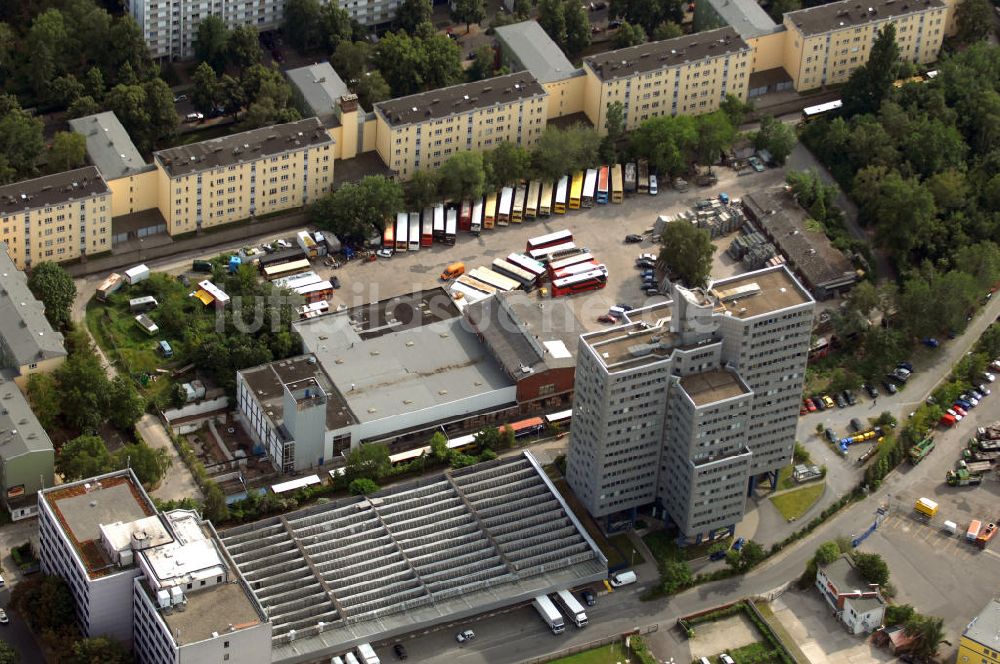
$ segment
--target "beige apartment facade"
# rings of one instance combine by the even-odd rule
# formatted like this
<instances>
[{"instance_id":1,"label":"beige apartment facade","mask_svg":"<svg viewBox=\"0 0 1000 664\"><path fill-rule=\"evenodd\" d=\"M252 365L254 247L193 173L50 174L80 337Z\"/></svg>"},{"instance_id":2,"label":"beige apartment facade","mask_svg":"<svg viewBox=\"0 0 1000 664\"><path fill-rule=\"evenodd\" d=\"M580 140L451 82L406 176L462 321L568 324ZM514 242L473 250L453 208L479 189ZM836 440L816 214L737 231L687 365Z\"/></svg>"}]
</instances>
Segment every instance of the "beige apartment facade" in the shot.
<instances>
[{"instance_id":1,"label":"beige apartment facade","mask_svg":"<svg viewBox=\"0 0 1000 664\"><path fill-rule=\"evenodd\" d=\"M504 141L530 148L545 129L547 118L547 94L544 87L527 71L481 81L453 86L376 104L376 149L383 162L400 178L409 179L416 170L437 169L456 152L489 150Z\"/></svg>"},{"instance_id":2,"label":"beige apartment facade","mask_svg":"<svg viewBox=\"0 0 1000 664\"><path fill-rule=\"evenodd\" d=\"M44 261L62 262L110 250L111 243L111 191L96 167L89 166L82 168L14 183L0 187L0 241L7 244L9 255L20 270Z\"/></svg>"},{"instance_id":3,"label":"beige apartment facade","mask_svg":"<svg viewBox=\"0 0 1000 664\"><path fill-rule=\"evenodd\" d=\"M949 7L939 0L927 0L911 3L894 0L869 0L862 4L849 0L845 0L785 14L784 69L793 78L795 90L805 90L846 82L852 72L867 62L872 47L880 31L889 23L895 24L900 60L922 64L936 60L949 22Z\"/></svg>"},{"instance_id":4,"label":"beige apartment facade","mask_svg":"<svg viewBox=\"0 0 1000 664\"><path fill-rule=\"evenodd\" d=\"M624 104L626 130L632 130L649 118L665 115L694 115L715 111L728 94L746 100L752 53L750 48L733 28L727 27L698 34L636 46L586 58L583 63L587 78L584 112L599 131L606 132L606 118L608 106L616 101Z\"/></svg>"},{"instance_id":5,"label":"beige apartment facade","mask_svg":"<svg viewBox=\"0 0 1000 664\"><path fill-rule=\"evenodd\" d=\"M316 117L300 121L268 127L154 153L158 176L158 207L166 221L169 234L193 232L282 210L304 206L332 188L334 162L333 139Z\"/></svg>"}]
</instances>

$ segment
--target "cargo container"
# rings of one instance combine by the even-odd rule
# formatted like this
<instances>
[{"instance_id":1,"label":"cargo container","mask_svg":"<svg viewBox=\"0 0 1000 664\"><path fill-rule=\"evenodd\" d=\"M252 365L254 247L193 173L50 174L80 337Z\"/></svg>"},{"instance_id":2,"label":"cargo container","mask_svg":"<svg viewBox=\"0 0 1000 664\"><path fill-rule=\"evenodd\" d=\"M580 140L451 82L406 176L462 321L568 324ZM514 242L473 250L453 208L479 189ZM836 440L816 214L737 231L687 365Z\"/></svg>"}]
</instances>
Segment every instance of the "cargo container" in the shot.
<instances>
[{"instance_id":1,"label":"cargo container","mask_svg":"<svg viewBox=\"0 0 1000 664\"><path fill-rule=\"evenodd\" d=\"M939 507L938 503L926 497L921 497L916 502L914 506L915 511L928 517L933 517L937 514Z\"/></svg>"},{"instance_id":2,"label":"cargo container","mask_svg":"<svg viewBox=\"0 0 1000 664\"><path fill-rule=\"evenodd\" d=\"M979 534L981 527L981 521L974 519L971 520L966 533L966 539L971 542L975 542Z\"/></svg>"},{"instance_id":3,"label":"cargo container","mask_svg":"<svg viewBox=\"0 0 1000 664\"><path fill-rule=\"evenodd\" d=\"M140 264L127 270L124 275L125 276L125 280L128 284L133 285L149 278L150 270L145 264Z\"/></svg>"},{"instance_id":4,"label":"cargo container","mask_svg":"<svg viewBox=\"0 0 1000 664\"><path fill-rule=\"evenodd\" d=\"M110 295L118 290L124 285L125 281L124 277L117 273L112 273L99 285L96 291L96 296L99 301L106 301Z\"/></svg>"}]
</instances>

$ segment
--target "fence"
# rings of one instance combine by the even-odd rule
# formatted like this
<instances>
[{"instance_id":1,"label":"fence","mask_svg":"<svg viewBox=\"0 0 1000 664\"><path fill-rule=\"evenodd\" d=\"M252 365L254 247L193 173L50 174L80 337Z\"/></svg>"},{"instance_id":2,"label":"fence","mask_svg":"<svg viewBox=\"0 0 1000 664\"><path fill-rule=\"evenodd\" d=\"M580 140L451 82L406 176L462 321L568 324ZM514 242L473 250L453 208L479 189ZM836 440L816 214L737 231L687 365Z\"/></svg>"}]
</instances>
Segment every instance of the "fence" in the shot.
<instances>
[{"instance_id":1,"label":"fence","mask_svg":"<svg viewBox=\"0 0 1000 664\"><path fill-rule=\"evenodd\" d=\"M530 659L522 660L522 664L541 664L579 653L591 650L617 642L622 641L628 636L636 634L648 634L658 631L658 624L653 624L635 630L625 634L614 635L582 644L566 648L556 652Z\"/></svg>"}]
</instances>

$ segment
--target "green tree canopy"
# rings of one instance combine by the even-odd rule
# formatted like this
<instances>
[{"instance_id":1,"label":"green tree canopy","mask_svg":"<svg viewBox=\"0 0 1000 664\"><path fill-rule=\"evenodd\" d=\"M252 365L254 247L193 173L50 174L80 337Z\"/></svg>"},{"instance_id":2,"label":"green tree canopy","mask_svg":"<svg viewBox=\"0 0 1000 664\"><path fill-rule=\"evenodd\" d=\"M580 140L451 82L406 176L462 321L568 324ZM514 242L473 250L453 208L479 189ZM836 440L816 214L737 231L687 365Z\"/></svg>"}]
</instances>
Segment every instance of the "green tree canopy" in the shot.
<instances>
[{"instance_id":1,"label":"green tree canopy","mask_svg":"<svg viewBox=\"0 0 1000 664\"><path fill-rule=\"evenodd\" d=\"M66 361L55 370L54 375L59 386L59 392L62 398L61 405L63 419L72 429L85 432L95 432L103 419L103 401L101 395L106 394L109 383L101 362L84 332L71 336L74 346L68 355Z\"/></svg>"},{"instance_id":2,"label":"green tree canopy","mask_svg":"<svg viewBox=\"0 0 1000 664\"><path fill-rule=\"evenodd\" d=\"M366 239L383 230L387 219L394 219L396 212L404 208L403 186L382 176L367 176L357 183L348 183L317 200L308 210L310 221L324 229L332 232L340 238L357 239Z\"/></svg>"},{"instance_id":3,"label":"green tree canopy","mask_svg":"<svg viewBox=\"0 0 1000 664\"><path fill-rule=\"evenodd\" d=\"M56 133L50 146L48 159L49 169L56 173L80 167L84 165L86 157L86 138L82 133L61 131Z\"/></svg>"},{"instance_id":4,"label":"green tree canopy","mask_svg":"<svg viewBox=\"0 0 1000 664\"><path fill-rule=\"evenodd\" d=\"M689 116L659 116L643 122L629 137L632 151L637 155L646 157L657 172L671 176L677 176L687 171L696 149L698 138L698 131L695 119Z\"/></svg>"},{"instance_id":5,"label":"green tree canopy","mask_svg":"<svg viewBox=\"0 0 1000 664\"><path fill-rule=\"evenodd\" d=\"M116 465L121 468L130 467L144 487L150 488L158 484L170 465L170 456L165 448L153 448L142 442L128 444L122 447L116 454Z\"/></svg>"},{"instance_id":6,"label":"green tree canopy","mask_svg":"<svg viewBox=\"0 0 1000 664\"><path fill-rule=\"evenodd\" d=\"M679 559L671 558L661 563L659 567L661 588L662 592L667 595L672 595L690 586L693 580L691 570L687 562Z\"/></svg>"},{"instance_id":7,"label":"green tree canopy","mask_svg":"<svg viewBox=\"0 0 1000 664\"><path fill-rule=\"evenodd\" d=\"M669 20L665 20L658 24L652 33L652 41L660 41L679 37L683 35L683 30L679 24Z\"/></svg>"},{"instance_id":8,"label":"green tree canopy","mask_svg":"<svg viewBox=\"0 0 1000 664\"><path fill-rule=\"evenodd\" d=\"M205 492L204 512L203 517L215 523L220 523L226 521L229 517L228 506L223 492L217 483L210 481L207 485Z\"/></svg>"},{"instance_id":9,"label":"green tree canopy","mask_svg":"<svg viewBox=\"0 0 1000 664\"><path fill-rule=\"evenodd\" d=\"M487 187L491 189L498 189L504 186L511 185L526 177L530 167L531 155L524 147L505 141L500 143L493 149L484 153L483 160Z\"/></svg>"},{"instance_id":10,"label":"green tree canopy","mask_svg":"<svg viewBox=\"0 0 1000 664\"><path fill-rule=\"evenodd\" d=\"M988 0L963 0L955 10L955 16L957 32L956 37L959 42L967 45L986 40L990 35L992 23L992 9Z\"/></svg>"},{"instance_id":11,"label":"green tree canopy","mask_svg":"<svg viewBox=\"0 0 1000 664\"><path fill-rule=\"evenodd\" d=\"M440 180L437 171L427 170L421 170L414 173L411 179L404 183L404 188L406 203L409 209L420 211L437 203L440 198L439 190Z\"/></svg>"},{"instance_id":12,"label":"green tree canopy","mask_svg":"<svg viewBox=\"0 0 1000 664\"><path fill-rule=\"evenodd\" d=\"M454 21L467 24L467 32L469 32L472 23L481 23L486 17L486 10L484 0L452 0L451 5L451 16Z\"/></svg>"},{"instance_id":13,"label":"green tree canopy","mask_svg":"<svg viewBox=\"0 0 1000 664\"><path fill-rule=\"evenodd\" d=\"M259 34L255 26L247 25L238 25L227 35L225 43L225 60L241 70L260 63L263 55L259 40Z\"/></svg>"},{"instance_id":14,"label":"green tree canopy","mask_svg":"<svg viewBox=\"0 0 1000 664\"><path fill-rule=\"evenodd\" d=\"M50 261L43 261L32 268L28 278L27 284L33 295L43 303L46 317L55 330L67 329L71 322L71 310L77 293L75 284L72 278L61 265Z\"/></svg>"},{"instance_id":15,"label":"green tree canopy","mask_svg":"<svg viewBox=\"0 0 1000 664\"><path fill-rule=\"evenodd\" d=\"M722 153L731 146L736 137L736 129L724 111L716 111L712 113L696 116L696 125L698 129L697 150L702 162L710 165L716 163L721 157Z\"/></svg>"},{"instance_id":16,"label":"green tree canopy","mask_svg":"<svg viewBox=\"0 0 1000 664\"><path fill-rule=\"evenodd\" d=\"M91 477L111 471L114 467L113 460L104 442L98 435L81 435L65 444L60 451L56 461L56 470L63 476L66 481L73 481Z\"/></svg>"},{"instance_id":17,"label":"green tree canopy","mask_svg":"<svg viewBox=\"0 0 1000 664\"><path fill-rule=\"evenodd\" d=\"M855 552L853 556L854 565L861 576L867 583L876 584L881 587L885 587L889 581L889 568L880 555L875 553Z\"/></svg>"},{"instance_id":18,"label":"green tree canopy","mask_svg":"<svg viewBox=\"0 0 1000 664\"><path fill-rule=\"evenodd\" d=\"M362 477L351 481L348 487L349 492L353 495L368 495L379 490L379 485L370 479Z\"/></svg>"},{"instance_id":19,"label":"green tree canopy","mask_svg":"<svg viewBox=\"0 0 1000 664\"><path fill-rule=\"evenodd\" d=\"M472 63L468 71L468 76L471 81L476 81L490 78L493 74L494 70L495 54L492 47L484 45L478 48L474 53L475 58Z\"/></svg>"},{"instance_id":20,"label":"green tree canopy","mask_svg":"<svg viewBox=\"0 0 1000 664\"><path fill-rule=\"evenodd\" d=\"M431 21L432 15L432 4L430 0L403 0L400 4L396 16L396 23L399 28L404 31L412 34L420 24Z\"/></svg>"},{"instance_id":21,"label":"green tree canopy","mask_svg":"<svg viewBox=\"0 0 1000 664\"><path fill-rule=\"evenodd\" d=\"M883 100L889 97L892 91L899 64L899 50L896 40L896 29L894 24L889 22L880 30L873 45L867 62L852 72L844 88L842 97L844 113L848 115L877 112L881 106Z\"/></svg>"},{"instance_id":22,"label":"green tree canopy","mask_svg":"<svg viewBox=\"0 0 1000 664\"><path fill-rule=\"evenodd\" d=\"M22 109L16 97L10 94L0 94L0 185L27 178L35 174L37 161L44 148L43 123L41 119L33 117Z\"/></svg>"},{"instance_id":23,"label":"green tree canopy","mask_svg":"<svg viewBox=\"0 0 1000 664\"><path fill-rule=\"evenodd\" d=\"M355 87L355 91L359 98L359 103L364 108L371 109L373 104L391 98L391 91L389 85L378 70L363 73Z\"/></svg>"},{"instance_id":24,"label":"green tree canopy","mask_svg":"<svg viewBox=\"0 0 1000 664\"><path fill-rule=\"evenodd\" d=\"M710 275L714 250L708 231L698 228L692 224L684 222L676 222L667 224L661 235L661 247L659 255L659 262L666 266L670 273L675 274L685 286L698 287L705 285Z\"/></svg>"},{"instance_id":25,"label":"green tree canopy","mask_svg":"<svg viewBox=\"0 0 1000 664\"><path fill-rule=\"evenodd\" d=\"M945 632L942 619L934 617L915 615L904 625L904 633L908 636L916 637L911 652L919 658L929 660L936 656L940 644L945 641Z\"/></svg>"},{"instance_id":26,"label":"green tree canopy","mask_svg":"<svg viewBox=\"0 0 1000 664\"><path fill-rule=\"evenodd\" d=\"M818 565L826 565L835 561L841 554L840 550L836 542L832 541L828 541L820 545L815 552L814 559Z\"/></svg>"},{"instance_id":27,"label":"green tree canopy","mask_svg":"<svg viewBox=\"0 0 1000 664\"><path fill-rule=\"evenodd\" d=\"M564 17L566 28L566 54L574 58L580 55L591 44L591 26L586 7L581 3L574 0L564 0Z\"/></svg>"},{"instance_id":28,"label":"green tree canopy","mask_svg":"<svg viewBox=\"0 0 1000 664\"><path fill-rule=\"evenodd\" d=\"M102 637L84 638L73 644L73 660L70 664L132 664L132 657L128 650L119 642L109 637L101 636Z\"/></svg>"},{"instance_id":29,"label":"green tree canopy","mask_svg":"<svg viewBox=\"0 0 1000 664\"><path fill-rule=\"evenodd\" d=\"M27 389L27 395L33 411L44 429L50 431L55 427L61 412L61 397L58 385L54 376L48 373L33 373L28 376Z\"/></svg>"},{"instance_id":30,"label":"green tree canopy","mask_svg":"<svg viewBox=\"0 0 1000 664\"><path fill-rule=\"evenodd\" d=\"M20 656L6 641L0 641L0 664L19 664L20 660Z\"/></svg>"},{"instance_id":31,"label":"green tree canopy","mask_svg":"<svg viewBox=\"0 0 1000 664\"><path fill-rule=\"evenodd\" d=\"M391 469L388 449L384 444L371 443L361 445L351 450L346 457L345 472L345 478L350 482L363 478L373 481L377 481L388 474Z\"/></svg>"},{"instance_id":32,"label":"green tree canopy","mask_svg":"<svg viewBox=\"0 0 1000 664\"><path fill-rule=\"evenodd\" d=\"M565 0L538 0L538 23L548 35L563 51L567 51L567 28L565 14Z\"/></svg>"},{"instance_id":33,"label":"green tree canopy","mask_svg":"<svg viewBox=\"0 0 1000 664\"><path fill-rule=\"evenodd\" d=\"M37 634L47 630L58 631L63 628L75 625L76 617L73 595L65 580L58 576L52 575L40 574L26 578L12 587L10 600L11 606L24 618Z\"/></svg>"},{"instance_id":34,"label":"green tree canopy","mask_svg":"<svg viewBox=\"0 0 1000 664\"><path fill-rule=\"evenodd\" d=\"M613 40L615 48L625 48L638 45L644 43L647 39L647 35L644 29L639 25L634 25L624 20Z\"/></svg>"},{"instance_id":35,"label":"green tree canopy","mask_svg":"<svg viewBox=\"0 0 1000 664\"><path fill-rule=\"evenodd\" d=\"M755 133L753 138L755 149L767 149L778 164L784 164L788 156L791 152L797 140L794 130L787 125L769 115L761 117L759 131Z\"/></svg>"},{"instance_id":36,"label":"green tree canopy","mask_svg":"<svg viewBox=\"0 0 1000 664\"><path fill-rule=\"evenodd\" d=\"M106 405L105 410L111 423L116 427L125 431L135 425L145 411L146 405L146 400L138 391L130 379L117 374L111 381L105 395Z\"/></svg>"},{"instance_id":37,"label":"green tree canopy","mask_svg":"<svg viewBox=\"0 0 1000 664\"><path fill-rule=\"evenodd\" d=\"M452 155L441 167L438 172L441 184L441 192L444 197L456 201L474 199L482 196L485 188L485 174L483 154L479 152L459 152Z\"/></svg>"},{"instance_id":38,"label":"green tree canopy","mask_svg":"<svg viewBox=\"0 0 1000 664\"><path fill-rule=\"evenodd\" d=\"M191 101L195 110L207 115L219 105L222 100L221 86L212 67L206 62L201 62L196 69L192 77Z\"/></svg>"},{"instance_id":39,"label":"green tree canopy","mask_svg":"<svg viewBox=\"0 0 1000 664\"><path fill-rule=\"evenodd\" d=\"M195 58L202 62L207 62L217 73L221 73L226 65L227 57L227 45L229 37L229 32L221 16L215 15L208 15L199 21L194 42Z\"/></svg>"},{"instance_id":40,"label":"green tree canopy","mask_svg":"<svg viewBox=\"0 0 1000 664\"><path fill-rule=\"evenodd\" d=\"M594 129L576 123L565 129L553 126L546 127L532 153L534 171L542 178L554 180L566 174L591 167L597 160L601 139Z\"/></svg>"},{"instance_id":41,"label":"green tree canopy","mask_svg":"<svg viewBox=\"0 0 1000 664\"><path fill-rule=\"evenodd\" d=\"M622 17L631 24L641 26L648 35L665 21L670 21L679 25L683 22L685 4L679 0L611 0L608 11L610 16Z\"/></svg>"}]
</instances>

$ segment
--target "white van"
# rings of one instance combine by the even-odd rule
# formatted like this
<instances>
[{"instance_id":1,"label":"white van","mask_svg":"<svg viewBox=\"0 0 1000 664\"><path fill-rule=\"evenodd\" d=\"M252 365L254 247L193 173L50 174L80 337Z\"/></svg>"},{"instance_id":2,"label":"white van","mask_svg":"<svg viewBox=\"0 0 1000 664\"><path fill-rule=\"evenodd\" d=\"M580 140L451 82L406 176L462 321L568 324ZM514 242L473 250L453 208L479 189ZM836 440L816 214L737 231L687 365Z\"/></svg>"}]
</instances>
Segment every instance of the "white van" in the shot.
<instances>
[{"instance_id":1,"label":"white van","mask_svg":"<svg viewBox=\"0 0 1000 664\"><path fill-rule=\"evenodd\" d=\"M628 570L620 572L611 575L610 582L613 587L619 587L631 584L637 581L636 573L632 570Z\"/></svg>"},{"instance_id":2,"label":"white van","mask_svg":"<svg viewBox=\"0 0 1000 664\"><path fill-rule=\"evenodd\" d=\"M945 521L942 525L941 530L946 533L950 536L956 535L957 531L957 523L952 521Z\"/></svg>"}]
</instances>

